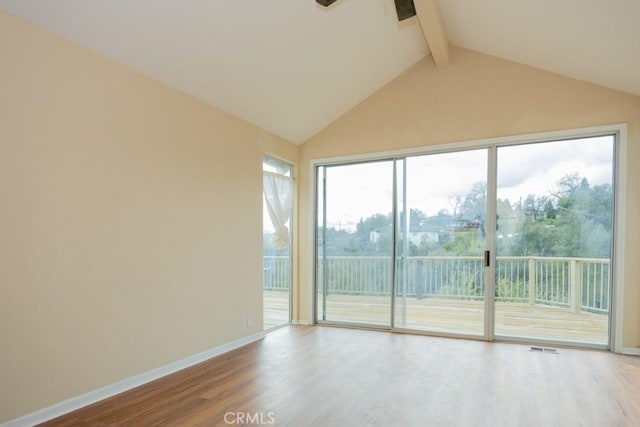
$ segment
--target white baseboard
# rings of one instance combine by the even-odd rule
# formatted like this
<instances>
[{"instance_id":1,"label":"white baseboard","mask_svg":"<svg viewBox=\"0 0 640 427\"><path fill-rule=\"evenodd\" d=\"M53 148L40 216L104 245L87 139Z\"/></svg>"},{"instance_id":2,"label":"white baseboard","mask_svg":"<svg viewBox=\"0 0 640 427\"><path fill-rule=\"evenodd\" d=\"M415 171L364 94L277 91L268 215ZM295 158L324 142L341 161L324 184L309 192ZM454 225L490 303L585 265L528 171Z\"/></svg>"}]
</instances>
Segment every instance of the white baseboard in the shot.
<instances>
[{"instance_id":1,"label":"white baseboard","mask_svg":"<svg viewBox=\"0 0 640 427\"><path fill-rule=\"evenodd\" d=\"M27 427L47 421L83 407L168 375L233 350L259 340L265 337L265 332L260 332L232 342L216 347L169 364L125 379L121 381L70 399L13 420L0 424L0 427Z\"/></svg>"},{"instance_id":2,"label":"white baseboard","mask_svg":"<svg viewBox=\"0 0 640 427\"><path fill-rule=\"evenodd\" d=\"M298 325L311 326L313 323L307 320L293 320L291 323L294 325Z\"/></svg>"},{"instance_id":3,"label":"white baseboard","mask_svg":"<svg viewBox=\"0 0 640 427\"><path fill-rule=\"evenodd\" d=\"M633 355L640 356L640 348L627 347L623 347L621 350L621 354L628 355Z\"/></svg>"}]
</instances>

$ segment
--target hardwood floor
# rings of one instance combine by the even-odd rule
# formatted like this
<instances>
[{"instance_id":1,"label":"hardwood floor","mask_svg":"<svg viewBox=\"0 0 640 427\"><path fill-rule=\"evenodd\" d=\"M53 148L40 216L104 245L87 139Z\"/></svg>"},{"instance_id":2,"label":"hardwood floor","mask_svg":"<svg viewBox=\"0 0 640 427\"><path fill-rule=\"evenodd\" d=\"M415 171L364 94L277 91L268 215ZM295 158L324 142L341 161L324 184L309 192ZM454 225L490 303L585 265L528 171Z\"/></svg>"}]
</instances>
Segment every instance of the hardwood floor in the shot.
<instances>
[{"instance_id":1,"label":"hardwood floor","mask_svg":"<svg viewBox=\"0 0 640 427\"><path fill-rule=\"evenodd\" d=\"M633 426L640 425L640 357L623 356L605 352L559 348L559 354L535 352L523 345L462 340L339 328L290 326L274 331L263 340L43 424L47 426L154 426L274 425L281 426Z\"/></svg>"}]
</instances>

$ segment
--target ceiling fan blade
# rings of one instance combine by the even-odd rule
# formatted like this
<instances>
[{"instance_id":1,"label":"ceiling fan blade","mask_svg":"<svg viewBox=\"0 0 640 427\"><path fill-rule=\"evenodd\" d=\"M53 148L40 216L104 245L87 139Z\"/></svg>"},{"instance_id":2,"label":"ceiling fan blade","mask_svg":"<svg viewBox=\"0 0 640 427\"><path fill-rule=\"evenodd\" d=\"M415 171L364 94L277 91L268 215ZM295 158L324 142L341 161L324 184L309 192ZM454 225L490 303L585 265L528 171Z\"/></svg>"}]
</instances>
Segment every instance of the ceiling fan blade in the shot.
<instances>
[{"instance_id":1,"label":"ceiling fan blade","mask_svg":"<svg viewBox=\"0 0 640 427\"><path fill-rule=\"evenodd\" d=\"M334 2L338 0L316 0L316 4L317 3L323 6L327 7L334 3Z\"/></svg>"},{"instance_id":2,"label":"ceiling fan blade","mask_svg":"<svg viewBox=\"0 0 640 427\"><path fill-rule=\"evenodd\" d=\"M403 21L416 15L416 11L415 6L413 0L395 0L395 4L399 22L400 21Z\"/></svg>"}]
</instances>

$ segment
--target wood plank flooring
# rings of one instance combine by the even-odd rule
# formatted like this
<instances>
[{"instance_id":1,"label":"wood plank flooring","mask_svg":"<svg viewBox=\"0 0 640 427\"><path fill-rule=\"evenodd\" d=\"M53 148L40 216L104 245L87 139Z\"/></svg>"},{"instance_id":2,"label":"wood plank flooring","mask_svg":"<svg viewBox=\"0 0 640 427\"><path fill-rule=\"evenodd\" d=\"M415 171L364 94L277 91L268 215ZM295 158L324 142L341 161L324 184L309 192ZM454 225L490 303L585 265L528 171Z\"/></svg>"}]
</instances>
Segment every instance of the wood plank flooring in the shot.
<instances>
[{"instance_id":1,"label":"wood plank flooring","mask_svg":"<svg viewBox=\"0 0 640 427\"><path fill-rule=\"evenodd\" d=\"M640 357L623 356L605 352L559 348L559 354L532 352L529 346L513 344L451 339L341 328L290 326L272 332L263 340L43 424L49 426L214 426L236 425L319 426L632 426L640 425Z\"/></svg>"}]
</instances>

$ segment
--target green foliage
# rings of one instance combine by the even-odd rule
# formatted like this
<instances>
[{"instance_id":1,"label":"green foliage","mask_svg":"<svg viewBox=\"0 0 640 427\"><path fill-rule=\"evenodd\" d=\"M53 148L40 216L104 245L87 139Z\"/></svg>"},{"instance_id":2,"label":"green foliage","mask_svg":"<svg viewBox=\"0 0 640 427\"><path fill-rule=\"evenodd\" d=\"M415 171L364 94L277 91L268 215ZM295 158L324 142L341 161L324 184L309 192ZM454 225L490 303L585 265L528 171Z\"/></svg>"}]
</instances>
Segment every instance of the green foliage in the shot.
<instances>
[{"instance_id":1,"label":"green foliage","mask_svg":"<svg viewBox=\"0 0 640 427\"><path fill-rule=\"evenodd\" d=\"M508 234L499 229L499 254L505 256L550 256L608 258L611 252L612 220L612 187L608 184L591 187L587 179L575 173L564 176L558 183L558 188L548 196L529 195L526 199L514 205L509 213L504 202L499 204L502 208L501 217L506 219L498 223L508 230Z\"/></svg>"},{"instance_id":2,"label":"green foliage","mask_svg":"<svg viewBox=\"0 0 640 427\"><path fill-rule=\"evenodd\" d=\"M528 195L525 199L515 202L499 199L497 203L498 227L498 253L502 256L551 256L607 258L611 253L612 219L612 188L608 183L592 187L587 179L574 172L565 176L559 181L555 190L546 195ZM453 211L443 210L430 217L418 209L409 209L409 236L403 236L404 224L398 227L397 246L402 248L407 238L408 256L476 256L481 253L485 245L486 203L486 183L476 183L465 196L452 201ZM323 234L322 229L318 230L320 240L325 239L326 256L383 256L392 254L392 214L378 213L367 218L361 218L354 232L329 226ZM404 216L401 211L399 217L401 221Z\"/></svg>"},{"instance_id":3,"label":"green foliage","mask_svg":"<svg viewBox=\"0 0 640 427\"><path fill-rule=\"evenodd\" d=\"M499 277L496 283L496 296L500 302L521 302L528 299L529 295L529 287L526 281L520 279L510 280L506 277Z\"/></svg>"}]
</instances>

